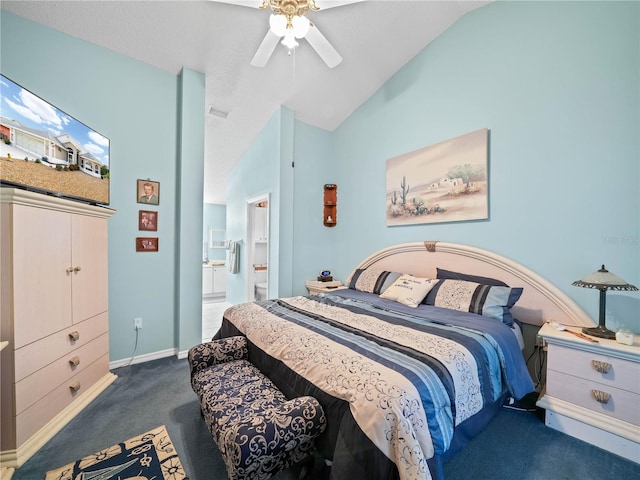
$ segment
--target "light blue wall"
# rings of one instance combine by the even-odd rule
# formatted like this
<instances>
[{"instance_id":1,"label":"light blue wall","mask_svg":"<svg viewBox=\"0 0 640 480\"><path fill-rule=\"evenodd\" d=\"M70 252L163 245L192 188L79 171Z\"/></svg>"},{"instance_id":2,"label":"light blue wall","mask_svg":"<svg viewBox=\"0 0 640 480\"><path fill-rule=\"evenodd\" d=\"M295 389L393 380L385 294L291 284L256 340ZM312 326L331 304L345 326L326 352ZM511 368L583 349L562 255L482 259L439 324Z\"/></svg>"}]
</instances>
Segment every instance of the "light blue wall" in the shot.
<instances>
[{"instance_id":1,"label":"light blue wall","mask_svg":"<svg viewBox=\"0 0 640 480\"><path fill-rule=\"evenodd\" d=\"M279 291L279 266L282 259L280 252L280 219L281 143L282 125L292 113L284 108L279 108L230 173L227 183L227 240L240 242L240 259L241 267L239 273L227 275L227 301L234 304L246 301L246 297L247 201L262 195L270 195L270 216L269 221L271 234L269 244L269 290L272 296Z\"/></svg>"},{"instance_id":2,"label":"light blue wall","mask_svg":"<svg viewBox=\"0 0 640 480\"><path fill-rule=\"evenodd\" d=\"M598 269L602 263L631 283L640 286L639 106L640 70L639 3L633 2L497 2L466 15L408 64L334 133L339 198L336 258L340 278L344 278L352 266L367 254L390 244L418 240L437 240L465 243L495 251L524 264L554 283L597 319L599 295L594 291L571 286L572 282ZM485 127L490 129L490 217L488 221L389 228L385 226L385 159ZM638 293L608 293L608 324L612 327L625 323L640 333L640 302Z\"/></svg>"},{"instance_id":3,"label":"light blue wall","mask_svg":"<svg viewBox=\"0 0 640 480\"><path fill-rule=\"evenodd\" d=\"M179 193L177 186L180 155L187 150L178 141L178 122L186 122L195 129L204 121L204 106L196 113L188 100L184 111L179 111L185 97L203 95L204 83L198 88L198 73L188 73L192 79L184 92L178 77L11 14L1 10L1 69L2 73L111 139L111 207L118 212L109 220L109 276L110 358L111 362L126 359L133 354L135 342L134 317L144 318L136 355L144 355L178 348L178 331L182 328L182 349L202 323L195 310L200 307L201 275L196 279L194 272L200 269L202 202L201 187ZM135 253L135 238L140 235L137 222L139 206L136 202L136 180L148 178L160 182L160 198L158 223L159 253ZM192 242L198 265L182 279L177 264L179 243L176 222L189 223L180 205L195 205L196 200L201 207L192 212L197 227L188 227L196 231L194 238L183 238L183 249ZM190 318L177 318L179 285L196 290L198 301ZM193 169L203 164L202 155L186 147L195 157L191 160ZM60 58L71 59L80 69L60 68ZM193 133L184 138L194 138Z\"/></svg>"},{"instance_id":4,"label":"light blue wall","mask_svg":"<svg viewBox=\"0 0 640 480\"><path fill-rule=\"evenodd\" d=\"M179 351L186 352L192 346L200 343L202 339L202 271L200 241L202 229L204 186L202 180L204 176L204 138L205 78L204 74L184 68L179 77L178 100L178 153L177 200L176 205L178 220L175 225L178 247L176 251L177 278L178 282L176 293L176 317L177 345Z\"/></svg>"},{"instance_id":5,"label":"light blue wall","mask_svg":"<svg viewBox=\"0 0 640 480\"><path fill-rule=\"evenodd\" d=\"M203 245L203 260L206 256L209 260L226 260L226 250L223 248L209 248L208 246L210 229L217 230L226 230L226 205L204 203L203 224L203 235L202 239Z\"/></svg>"},{"instance_id":6,"label":"light blue wall","mask_svg":"<svg viewBox=\"0 0 640 480\"><path fill-rule=\"evenodd\" d=\"M293 294L305 294L304 280L329 267L337 278L344 279L361 259L383 247L407 241L436 240L468 244L492 250L523 264L553 282L597 320L598 292L571 286L572 282L598 269L602 263L632 284L640 287L640 33L640 4L636 2L497 2L467 14L418 55L332 133L295 122L295 156L294 211L291 219L280 219L293 225L294 250L280 252L280 260L295 264ZM490 219L481 221L394 227L385 226L385 169L386 159L482 128L490 128ZM624 324L640 334L640 295L636 292L608 292L607 325L614 329ZM338 184L338 224L333 228L322 227L322 185L329 182ZM259 143L266 143L264 136L282 134L265 129Z\"/></svg>"}]
</instances>

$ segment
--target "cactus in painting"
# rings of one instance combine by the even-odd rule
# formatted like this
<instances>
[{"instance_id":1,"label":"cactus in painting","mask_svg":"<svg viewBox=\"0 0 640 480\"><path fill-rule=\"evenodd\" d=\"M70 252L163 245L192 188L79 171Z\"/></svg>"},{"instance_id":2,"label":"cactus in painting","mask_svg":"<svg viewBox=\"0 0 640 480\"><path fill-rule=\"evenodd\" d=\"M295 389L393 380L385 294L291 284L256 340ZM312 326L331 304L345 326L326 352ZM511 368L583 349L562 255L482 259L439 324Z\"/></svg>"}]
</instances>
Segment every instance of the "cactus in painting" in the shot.
<instances>
[{"instance_id":1,"label":"cactus in painting","mask_svg":"<svg viewBox=\"0 0 640 480\"><path fill-rule=\"evenodd\" d=\"M406 177L404 175L403 178L401 185L401 190L402 204L406 206L407 202L407 195L409 191L409 186L406 181Z\"/></svg>"},{"instance_id":2,"label":"cactus in painting","mask_svg":"<svg viewBox=\"0 0 640 480\"><path fill-rule=\"evenodd\" d=\"M396 206L398 198L397 192L398 191L394 190L391 199L391 204Z\"/></svg>"}]
</instances>

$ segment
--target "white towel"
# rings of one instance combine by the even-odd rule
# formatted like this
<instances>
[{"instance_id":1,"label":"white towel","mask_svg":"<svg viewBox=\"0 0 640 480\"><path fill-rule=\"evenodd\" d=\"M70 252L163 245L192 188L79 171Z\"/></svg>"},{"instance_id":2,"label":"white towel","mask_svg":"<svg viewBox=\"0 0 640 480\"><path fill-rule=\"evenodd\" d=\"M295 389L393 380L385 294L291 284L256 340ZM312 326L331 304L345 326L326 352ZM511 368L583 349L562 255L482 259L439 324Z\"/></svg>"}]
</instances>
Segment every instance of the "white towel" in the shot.
<instances>
[{"instance_id":1,"label":"white towel","mask_svg":"<svg viewBox=\"0 0 640 480\"><path fill-rule=\"evenodd\" d=\"M239 269L240 261L240 246L239 242L235 241L229 241L227 248L229 252L228 271L233 274L239 273L240 267Z\"/></svg>"}]
</instances>

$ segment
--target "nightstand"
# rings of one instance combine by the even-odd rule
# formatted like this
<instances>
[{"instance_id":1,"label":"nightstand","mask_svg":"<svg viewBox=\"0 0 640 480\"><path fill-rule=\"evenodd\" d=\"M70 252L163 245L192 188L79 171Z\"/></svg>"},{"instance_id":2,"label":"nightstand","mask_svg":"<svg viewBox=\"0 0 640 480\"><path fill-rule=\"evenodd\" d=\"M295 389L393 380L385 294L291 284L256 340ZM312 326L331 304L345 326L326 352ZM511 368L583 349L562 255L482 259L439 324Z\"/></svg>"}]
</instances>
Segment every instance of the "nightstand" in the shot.
<instances>
[{"instance_id":1,"label":"nightstand","mask_svg":"<svg viewBox=\"0 0 640 480\"><path fill-rule=\"evenodd\" d=\"M327 293L338 290L348 288L342 284L343 283L339 281L319 282L321 281L307 280L306 283L306 287L310 295L316 295L320 293Z\"/></svg>"},{"instance_id":2,"label":"nightstand","mask_svg":"<svg viewBox=\"0 0 640 480\"><path fill-rule=\"evenodd\" d=\"M546 410L545 425L640 464L640 343L637 338L632 346L620 344L613 340L594 338L599 343L592 343L565 332L556 330L546 323L538 334L547 344L547 383L536 405ZM566 327L570 330L580 332L582 327Z\"/></svg>"}]
</instances>

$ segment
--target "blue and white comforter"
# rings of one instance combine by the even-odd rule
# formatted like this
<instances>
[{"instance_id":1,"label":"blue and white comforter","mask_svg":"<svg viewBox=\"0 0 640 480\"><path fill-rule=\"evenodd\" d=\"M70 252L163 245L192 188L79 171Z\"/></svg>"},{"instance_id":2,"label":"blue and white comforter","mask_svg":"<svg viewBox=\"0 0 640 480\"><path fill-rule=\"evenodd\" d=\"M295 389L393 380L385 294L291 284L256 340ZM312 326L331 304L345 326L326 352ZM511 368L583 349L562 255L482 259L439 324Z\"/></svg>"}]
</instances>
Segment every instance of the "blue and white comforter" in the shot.
<instances>
[{"instance_id":1,"label":"blue and white comforter","mask_svg":"<svg viewBox=\"0 0 640 480\"><path fill-rule=\"evenodd\" d=\"M260 356L265 355L300 379L310 383L315 390L346 403L352 419L360 430L397 469L397 479L431 479L428 460L447 451L457 426L500 398L507 388L517 399L534 389L515 337L507 326L489 318L432 307L413 309L376 297L371 303L371 295L350 291L322 297L296 297L237 305L225 311L225 322L218 336L227 336L239 333L246 336ZM341 431L340 436L348 442L352 435ZM301 383L289 378L284 383ZM309 390L297 394L313 394Z\"/></svg>"}]
</instances>

